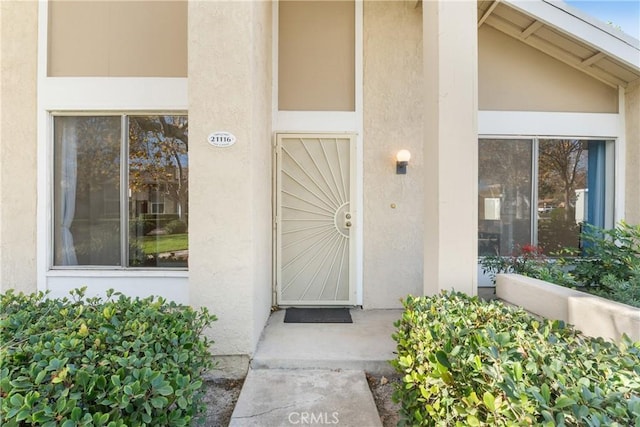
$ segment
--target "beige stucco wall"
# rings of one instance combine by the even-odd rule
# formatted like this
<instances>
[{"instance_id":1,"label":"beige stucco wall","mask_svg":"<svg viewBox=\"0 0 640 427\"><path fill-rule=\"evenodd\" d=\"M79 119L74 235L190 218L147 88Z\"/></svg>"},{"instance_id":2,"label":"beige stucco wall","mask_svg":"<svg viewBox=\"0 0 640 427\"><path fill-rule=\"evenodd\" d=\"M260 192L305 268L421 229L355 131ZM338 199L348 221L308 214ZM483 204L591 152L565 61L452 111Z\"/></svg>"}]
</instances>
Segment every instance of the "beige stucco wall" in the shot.
<instances>
[{"instance_id":1,"label":"beige stucco wall","mask_svg":"<svg viewBox=\"0 0 640 427\"><path fill-rule=\"evenodd\" d=\"M625 91L624 102L625 106L626 160L626 178L625 187L626 191L625 210L625 219L631 224L640 224L640 81L636 81L628 86Z\"/></svg>"},{"instance_id":2,"label":"beige stucco wall","mask_svg":"<svg viewBox=\"0 0 640 427\"><path fill-rule=\"evenodd\" d=\"M423 2L423 19L424 41L423 52L424 84L422 88L424 96L424 132L423 136L425 169L424 180L425 210L423 218L425 228L424 239L424 295L433 295L444 289L453 289L472 295L476 294L477 272L477 169L478 161L477 138L478 84L477 61L477 7L475 2L429 2Z\"/></svg>"},{"instance_id":3,"label":"beige stucco wall","mask_svg":"<svg viewBox=\"0 0 640 427\"><path fill-rule=\"evenodd\" d=\"M50 0L49 5L49 29L48 75L53 77L78 76L127 77L187 77L187 4L186 0L158 1L74 1Z\"/></svg>"},{"instance_id":4,"label":"beige stucco wall","mask_svg":"<svg viewBox=\"0 0 640 427\"><path fill-rule=\"evenodd\" d=\"M189 71L190 167L190 229L199 231L190 233L190 300L192 305L208 307L219 319L208 333L216 342L212 350L217 354L252 354L271 307L271 175L270 170L271 72L271 5L265 2L202 2L189 2ZM229 131L237 137L235 145L225 148L212 147L207 141L207 135L215 131Z\"/></svg>"},{"instance_id":5,"label":"beige stucco wall","mask_svg":"<svg viewBox=\"0 0 640 427\"><path fill-rule=\"evenodd\" d=\"M317 111L355 111L355 6L353 0L348 1L287 1L279 3L278 68L278 102L280 110Z\"/></svg>"},{"instance_id":6,"label":"beige stucco wall","mask_svg":"<svg viewBox=\"0 0 640 427\"><path fill-rule=\"evenodd\" d=\"M36 291L36 139L37 33L38 2L0 1L0 291L12 288L26 292Z\"/></svg>"},{"instance_id":7,"label":"beige stucco wall","mask_svg":"<svg viewBox=\"0 0 640 427\"><path fill-rule=\"evenodd\" d=\"M387 308L400 306L400 299L410 294L417 295L422 293L423 216L422 105L422 15L413 2L365 2L364 7L364 217L364 308ZM406 175L397 175L395 169L395 154L401 149L408 149L412 156Z\"/></svg>"},{"instance_id":8,"label":"beige stucco wall","mask_svg":"<svg viewBox=\"0 0 640 427\"><path fill-rule=\"evenodd\" d=\"M617 90L533 48L484 24L478 32L479 60L478 64L479 84L479 110L548 111L615 113L618 109L618 94Z\"/></svg>"}]
</instances>

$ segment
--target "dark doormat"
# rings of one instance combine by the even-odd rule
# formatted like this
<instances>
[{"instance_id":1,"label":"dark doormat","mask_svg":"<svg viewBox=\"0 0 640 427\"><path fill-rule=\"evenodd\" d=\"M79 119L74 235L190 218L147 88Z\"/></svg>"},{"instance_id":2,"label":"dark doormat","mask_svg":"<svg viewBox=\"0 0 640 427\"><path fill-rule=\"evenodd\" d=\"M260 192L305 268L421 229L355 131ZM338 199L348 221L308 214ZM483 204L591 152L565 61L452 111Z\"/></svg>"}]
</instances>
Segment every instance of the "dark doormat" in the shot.
<instances>
[{"instance_id":1,"label":"dark doormat","mask_svg":"<svg viewBox=\"0 0 640 427\"><path fill-rule=\"evenodd\" d=\"M287 308L284 320L285 323L353 323L350 313L349 308Z\"/></svg>"}]
</instances>

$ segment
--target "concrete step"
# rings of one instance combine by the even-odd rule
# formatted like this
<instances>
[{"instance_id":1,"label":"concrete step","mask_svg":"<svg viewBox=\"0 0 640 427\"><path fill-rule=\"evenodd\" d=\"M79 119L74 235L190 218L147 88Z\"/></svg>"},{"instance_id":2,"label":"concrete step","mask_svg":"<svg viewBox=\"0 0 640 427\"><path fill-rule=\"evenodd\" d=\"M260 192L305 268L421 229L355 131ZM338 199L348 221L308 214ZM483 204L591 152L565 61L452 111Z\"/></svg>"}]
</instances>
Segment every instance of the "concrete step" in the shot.
<instances>
[{"instance_id":1,"label":"concrete step","mask_svg":"<svg viewBox=\"0 0 640 427\"><path fill-rule=\"evenodd\" d=\"M260 427L273 427L299 425L338 425L344 427L382 427L373 398L363 371L353 370L287 369L250 369L245 381L229 425L233 427L255 426Z\"/></svg>"},{"instance_id":2,"label":"concrete step","mask_svg":"<svg viewBox=\"0 0 640 427\"><path fill-rule=\"evenodd\" d=\"M352 309L351 314L354 322L350 324L301 324L283 323L284 310L273 313L266 326L251 364L253 369L336 369L361 370L380 375L391 375L394 371L388 361L395 358L396 343L390 337L395 331L393 324L403 313L399 310L370 310Z\"/></svg>"}]
</instances>

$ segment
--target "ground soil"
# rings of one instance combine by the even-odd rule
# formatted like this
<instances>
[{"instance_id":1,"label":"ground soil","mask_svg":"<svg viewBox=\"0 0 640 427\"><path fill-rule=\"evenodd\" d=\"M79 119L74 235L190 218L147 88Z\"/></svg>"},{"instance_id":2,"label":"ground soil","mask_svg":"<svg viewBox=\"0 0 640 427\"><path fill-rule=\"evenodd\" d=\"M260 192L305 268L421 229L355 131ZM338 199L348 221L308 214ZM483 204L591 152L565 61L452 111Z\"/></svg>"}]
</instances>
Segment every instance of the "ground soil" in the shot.
<instances>
[{"instance_id":1,"label":"ground soil","mask_svg":"<svg viewBox=\"0 0 640 427\"><path fill-rule=\"evenodd\" d=\"M400 381L400 377L388 377L377 375L372 375L367 372L367 380L373 396L383 427L396 427L399 420L399 410L400 406L392 401L392 395L396 386Z\"/></svg>"},{"instance_id":2,"label":"ground soil","mask_svg":"<svg viewBox=\"0 0 640 427\"><path fill-rule=\"evenodd\" d=\"M229 379L217 378L206 381L204 386L205 390L204 404L206 405L206 412L204 425L208 427L226 427L229 423L244 381L243 379ZM392 396L395 386L394 384L399 382L399 378L395 377L388 377L366 373L367 380L373 396L383 427L396 427L399 419L399 405L392 401Z\"/></svg>"},{"instance_id":3,"label":"ground soil","mask_svg":"<svg viewBox=\"0 0 640 427\"><path fill-rule=\"evenodd\" d=\"M236 403L238 399L244 380L245 379L231 379L215 378L217 379L207 380L204 385L205 391L204 403L206 406L205 426L210 427L224 427L228 426Z\"/></svg>"}]
</instances>

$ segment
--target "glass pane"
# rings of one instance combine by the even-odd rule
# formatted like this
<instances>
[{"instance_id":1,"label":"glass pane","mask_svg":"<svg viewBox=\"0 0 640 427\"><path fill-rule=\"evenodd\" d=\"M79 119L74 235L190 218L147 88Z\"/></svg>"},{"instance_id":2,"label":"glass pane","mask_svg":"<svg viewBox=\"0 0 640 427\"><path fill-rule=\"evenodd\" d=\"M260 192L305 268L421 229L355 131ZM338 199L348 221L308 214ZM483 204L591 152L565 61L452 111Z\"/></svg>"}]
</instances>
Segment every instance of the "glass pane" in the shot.
<instances>
[{"instance_id":1,"label":"glass pane","mask_svg":"<svg viewBox=\"0 0 640 427\"><path fill-rule=\"evenodd\" d=\"M54 266L79 265L109 265L116 266L121 264L120 223L120 153L121 117L104 116L100 117L54 117Z\"/></svg>"},{"instance_id":2,"label":"glass pane","mask_svg":"<svg viewBox=\"0 0 640 427\"><path fill-rule=\"evenodd\" d=\"M580 244L580 230L583 222L588 222L601 227L604 225L604 181L605 177L604 162L605 149L604 142L598 141L589 142L571 139L540 140L539 147L538 200L538 240L545 253L552 254L563 248L578 248Z\"/></svg>"},{"instance_id":3,"label":"glass pane","mask_svg":"<svg viewBox=\"0 0 640 427\"><path fill-rule=\"evenodd\" d=\"M188 267L188 120L186 116L131 116L129 120L129 187L128 191L129 207L129 265L133 267Z\"/></svg>"},{"instance_id":4,"label":"glass pane","mask_svg":"<svg viewBox=\"0 0 640 427\"><path fill-rule=\"evenodd\" d=\"M484 139L479 141L478 240L478 256L501 255L510 255L518 247L531 243L531 214L532 140L500 140Z\"/></svg>"}]
</instances>

